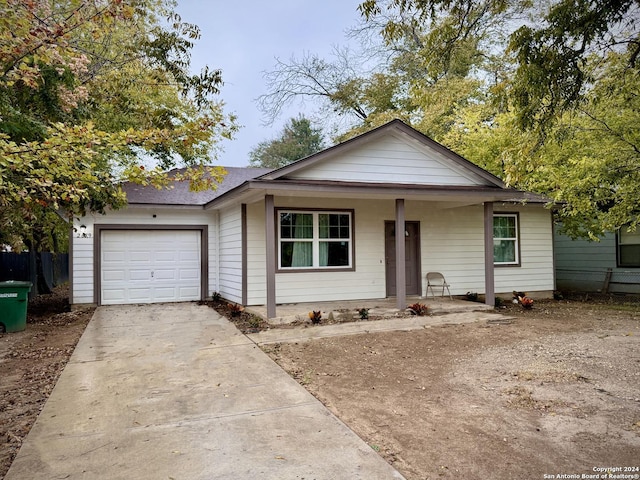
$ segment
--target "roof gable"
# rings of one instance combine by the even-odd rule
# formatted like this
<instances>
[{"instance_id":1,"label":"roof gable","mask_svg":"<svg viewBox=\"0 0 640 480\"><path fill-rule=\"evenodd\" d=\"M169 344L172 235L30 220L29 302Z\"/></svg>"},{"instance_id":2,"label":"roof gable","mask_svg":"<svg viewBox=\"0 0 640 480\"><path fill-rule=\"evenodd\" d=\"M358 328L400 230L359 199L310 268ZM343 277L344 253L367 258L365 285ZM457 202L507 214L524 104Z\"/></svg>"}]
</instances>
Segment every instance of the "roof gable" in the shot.
<instances>
[{"instance_id":1,"label":"roof gable","mask_svg":"<svg viewBox=\"0 0 640 480\"><path fill-rule=\"evenodd\" d=\"M503 182L498 178L398 120L395 120L376 129L287 166L261 176L265 180L285 179L300 180L316 180L369 183L456 186L489 186L505 188Z\"/></svg>"}]
</instances>

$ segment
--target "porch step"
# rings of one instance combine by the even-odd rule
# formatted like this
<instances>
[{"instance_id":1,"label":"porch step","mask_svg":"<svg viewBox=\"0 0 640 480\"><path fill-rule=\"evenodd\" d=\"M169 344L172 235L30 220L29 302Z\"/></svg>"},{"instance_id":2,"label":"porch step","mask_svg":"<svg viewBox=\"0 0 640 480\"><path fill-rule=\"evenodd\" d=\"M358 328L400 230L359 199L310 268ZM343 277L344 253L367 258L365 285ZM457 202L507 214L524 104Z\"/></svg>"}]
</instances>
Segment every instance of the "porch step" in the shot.
<instances>
[{"instance_id":1,"label":"porch step","mask_svg":"<svg viewBox=\"0 0 640 480\"><path fill-rule=\"evenodd\" d=\"M424 301L419 302L427 305L429 315L442 315L456 313L479 311L493 311L494 307L479 303L460 301L450 301L446 300ZM266 319L270 325L279 325L297 323L310 323L309 312L316 309L311 305L304 305L289 305L277 308L281 310L285 310L286 314L281 316ZM323 318L338 323L354 322L360 320L359 310L363 307L342 307L337 302L327 305L326 309L320 304L320 310ZM396 318L402 318L411 314L406 310L402 311L390 306L376 306L368 308L369 317ZM249 311L264 317L261 312L249 309Z\"/></svg>"},{"instance_id":2,"label":"porch step","mask_svg":"<svg viewBox=\"0 0 640 480\"><path fill-rule=\"evenodd\" d=\"M380 320L358 321L317 326L306 324L291 328L276 328L246 335L258 345L309 341L315 339L367 333L394 331L406 331L429 328L436 326L462 324L478 322L488 322L494 324L506 323L516 317L511 317L497 313L486 311L463 311L465 312L450 313L439 315L392 317Z\"/></svg>"}]
</instances>

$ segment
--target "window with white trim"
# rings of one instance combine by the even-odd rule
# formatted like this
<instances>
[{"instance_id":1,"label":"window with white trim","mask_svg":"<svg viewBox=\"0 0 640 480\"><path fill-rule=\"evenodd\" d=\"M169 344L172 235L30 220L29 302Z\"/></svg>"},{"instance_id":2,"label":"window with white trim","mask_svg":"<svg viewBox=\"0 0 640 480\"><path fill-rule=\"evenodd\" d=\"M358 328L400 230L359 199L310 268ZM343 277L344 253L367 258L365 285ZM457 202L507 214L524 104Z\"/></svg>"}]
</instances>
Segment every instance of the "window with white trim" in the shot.
<instances>
[{"instance_id":1,"label":"window with white trim","mask_svg":"<svg viewBox=\"0 0 640 480\"><path fill-rule=\"evenodd\" d=\"M618 242L618 267L640 267L640 229L632 232L628 232L628 226L623 226L619 231L617 236Z\"/></svg>"},{"instance_id":2,"label":"window with white trim","mask_svg":"<svg viewBox=\"0 0 640 480\"><path fill-rule=\"evenodd\" d=\"M493 221L494 265L519 265L520 261L519 256L518 219L518 214L494 214Z\"/></svg>"},{"instance_id":3,"label":"window with white trim","mask_svg":"<svg viewBox=\"0 0 640 480\"><path fill-rule=\"evenodd\" d=\"M352 241L353 232L351 211L323 211L279 210L278 215L278 265L280 270L311 269L340 269L351 268L353 264Z\"/></svg>"}]
</instances>

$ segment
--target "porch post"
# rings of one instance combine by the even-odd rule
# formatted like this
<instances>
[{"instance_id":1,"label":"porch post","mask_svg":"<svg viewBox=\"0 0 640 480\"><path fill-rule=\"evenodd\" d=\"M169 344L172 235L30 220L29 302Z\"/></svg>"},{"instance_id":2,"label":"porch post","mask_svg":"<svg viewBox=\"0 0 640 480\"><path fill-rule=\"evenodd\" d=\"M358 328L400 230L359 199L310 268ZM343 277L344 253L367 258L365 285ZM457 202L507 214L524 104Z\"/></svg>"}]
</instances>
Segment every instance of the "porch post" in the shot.
<instances>
[{"instance_id":1,"label":"porch post","mask_svg":"<svg viewBox=\"0 0 640 480\"><path fill-rule=\"evenodd\" d=\"M485 303L491 306L495 306L495 293L494 270L493 232L493 202L484 202L484 246L485 268Z\"/></svg>"},{"instance_id":2,"label":"porch post","mask_svg":"<svg viewBox=\"0 0 640 480\"><path fill-rule=\"evenodd\" d=\"M404 199L396 199L395 239L396 259L396 286L397 308L403 311L406 307L406 269L405 260L406 256L405 247L405 208Z\"/></svg>"},{"instance_id":3,"label":"porch post","mask_svg":"<svg viewBox=\"0 0 640 480\"><path fill-rule=\"evenodd\" d=\"M274 318L276 315L276 294L275 277L276 266L275 225L274 199L273 195L265 195L265 234L266 256L266 296L267 318Z\"/></svg>"}]
</instances>

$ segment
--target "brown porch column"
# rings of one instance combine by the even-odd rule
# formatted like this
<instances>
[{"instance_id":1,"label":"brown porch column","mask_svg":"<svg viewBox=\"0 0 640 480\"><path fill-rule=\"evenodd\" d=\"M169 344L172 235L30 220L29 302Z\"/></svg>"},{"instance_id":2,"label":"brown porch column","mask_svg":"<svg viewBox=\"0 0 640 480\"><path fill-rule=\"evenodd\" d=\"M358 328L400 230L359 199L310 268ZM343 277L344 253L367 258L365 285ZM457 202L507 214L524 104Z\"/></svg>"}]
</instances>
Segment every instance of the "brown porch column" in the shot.
<instances>
[{"instance_id":1,"label":"brown porch column","mask_svg":"<svg viewBox=\"0 0 640 480\"><path fill-rule=\"evenodd\" d=\"M493 202L484 202L484 247L485 269L485 303L491 306L495 306L495 293L494 270L494 258L493 235Z\"/></svg>"},{"instance_id":2,"label":"brown porch column","mask_svg":"<svg viewBox=\"0 0 640 480\"><path fill-rule=\"evenodd\" d=\"M274 199L273 195L265 195L265 234L266 256L266 295L267 317L273 319L276 315L276 288L275 283L276 261L275 228L275 222Z\"/></svg>"},{"instance_id":3,"label":"brown porch column","mask_svg":"<svg viewBox=\"0 0 640 480\"><path fill-rule=\"evenodd\" d=\"M406 269L405 260L406 256L405 249L405 210L404 199L396 199L395 239L396 259L396 285L397 307L400 311L406 309Z\"/></svg>"}]
</instances>

